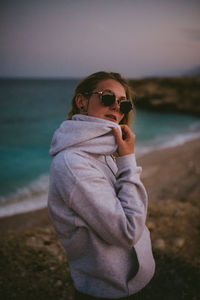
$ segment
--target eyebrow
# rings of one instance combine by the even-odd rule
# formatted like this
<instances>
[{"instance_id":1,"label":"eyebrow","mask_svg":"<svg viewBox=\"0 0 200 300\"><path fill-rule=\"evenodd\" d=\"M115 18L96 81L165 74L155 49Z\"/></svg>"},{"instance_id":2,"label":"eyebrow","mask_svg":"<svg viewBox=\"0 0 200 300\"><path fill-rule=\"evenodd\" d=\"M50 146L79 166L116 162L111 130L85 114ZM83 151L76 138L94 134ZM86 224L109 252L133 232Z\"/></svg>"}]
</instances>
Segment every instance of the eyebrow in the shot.
<instances>
[{"instance_id":1,"label":"eyebrow","mask_svg":"<svg viewBox=\"0 0 200 300\"><path fill-rule=\"evenodd\" d=\"M116 94L110 89L103 89L99 92L102 92L107 91L113 93L115 96L116 98ZM123 99L121 98L127 99L127 98L126 94L125 96L122 96L117 99Z\"/></svg>"}]
</instances>

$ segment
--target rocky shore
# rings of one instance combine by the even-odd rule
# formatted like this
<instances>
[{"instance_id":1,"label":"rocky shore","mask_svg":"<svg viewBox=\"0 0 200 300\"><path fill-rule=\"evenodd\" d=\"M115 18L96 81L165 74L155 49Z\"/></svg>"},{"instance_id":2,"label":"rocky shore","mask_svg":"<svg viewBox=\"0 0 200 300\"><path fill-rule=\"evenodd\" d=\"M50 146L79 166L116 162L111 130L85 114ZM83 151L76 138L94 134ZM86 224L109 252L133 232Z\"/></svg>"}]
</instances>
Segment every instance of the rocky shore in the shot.
<instances>
[{"instance_id":1,"label":"rocky shore","mask_svg":"<svg viewBox=\"0 0 200 300\"><path fill-rule=\"evenodd\" d=\"M148 192L149 198L149 207L147 224L151 232L152 244L157 267L155 277L149 287L148 299L178 300L182 299L195 300L199 299L200 291L198 279L200 275L200 197L200 139L188 142L184 145L162 150L158 150L145 155L138 160L138 164L143 167L142 179ZM73 287L64 251L60 244L48 218L47 209L0 219L0 232L1 236L0 255L0 291L1 299L30 299L49 299L67 299L73 299Z\"/></svg>"},{"instance_id":2,"label":"rocky shore","mask_svg":"<svg viewBox=\"0 0 200 300\"><path fill-rule=\"evenodd\" d=\"M189 113L194 114L200 116L200 76L190 76L192 77L160 78L148 78L144 79L130 80L131 85L137 96L135 101L136 107L155 110L164 112L168 111L184 113Z\"/></svg>"}]
</instances>

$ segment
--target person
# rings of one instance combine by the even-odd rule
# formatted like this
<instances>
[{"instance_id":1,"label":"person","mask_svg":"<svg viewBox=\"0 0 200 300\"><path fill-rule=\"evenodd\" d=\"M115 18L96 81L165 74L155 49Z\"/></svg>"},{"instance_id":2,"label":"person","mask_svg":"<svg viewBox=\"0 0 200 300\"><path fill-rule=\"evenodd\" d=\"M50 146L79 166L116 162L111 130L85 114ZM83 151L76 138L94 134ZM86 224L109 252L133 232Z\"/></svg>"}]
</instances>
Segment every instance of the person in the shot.
<instances>
[{"instance_id":1,"label":"person","mask_svg":"<svg viewBox=\"0 0 200 300\"><path fill-rule=\"evenodd\" d=\"M155 264L151 247L150 235L145 223L147 211L147 195L144 187L140 179L141 167L137 166L134 152L135 136L129 127L134 114L134 110L131 89L127 82L119 73L107 72L97 72L84 79L77 85L72 102L72 108L68 116L68 120L64 121L54 134L49 152L53 157L50 173L50 178L48 202L49 215L60 240L66 251L66 255L75 289L75 299L141 299L145 287L150 281L154 274Z\"/></svg>"}]
</instances>

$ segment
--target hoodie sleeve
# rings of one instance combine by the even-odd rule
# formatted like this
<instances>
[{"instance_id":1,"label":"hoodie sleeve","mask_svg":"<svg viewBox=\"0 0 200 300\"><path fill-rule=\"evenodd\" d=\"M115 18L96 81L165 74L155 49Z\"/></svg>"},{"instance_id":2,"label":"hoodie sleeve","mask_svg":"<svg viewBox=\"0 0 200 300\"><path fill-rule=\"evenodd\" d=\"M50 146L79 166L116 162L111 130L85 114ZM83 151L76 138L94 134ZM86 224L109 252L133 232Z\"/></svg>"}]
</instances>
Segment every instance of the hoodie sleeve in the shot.
<instances>
[{"instance_id":1,"label":"hoodie sleeve","mask_svg":"<svg viewBox=\"0 0 200 300\"><path fill-rule=\"evenodd\" d=\"M90 163L86 159L76 160L70 159L66 157L65 161L66 165L67 182L65 186L62 185L62 196L65 197L69 190L69 185L73 186L69 198L69 205L75 212L87 225L91 230L108 244L128 247L132 247L140 238L143 232L145 224L147 207L147 196L143 185L140 180L141 168L136 166L135 155L132 154L117 158L118 171L116 175L116 182L114 186L110 183L105 175L101 170Z\"/></svg>"}]
</instances>

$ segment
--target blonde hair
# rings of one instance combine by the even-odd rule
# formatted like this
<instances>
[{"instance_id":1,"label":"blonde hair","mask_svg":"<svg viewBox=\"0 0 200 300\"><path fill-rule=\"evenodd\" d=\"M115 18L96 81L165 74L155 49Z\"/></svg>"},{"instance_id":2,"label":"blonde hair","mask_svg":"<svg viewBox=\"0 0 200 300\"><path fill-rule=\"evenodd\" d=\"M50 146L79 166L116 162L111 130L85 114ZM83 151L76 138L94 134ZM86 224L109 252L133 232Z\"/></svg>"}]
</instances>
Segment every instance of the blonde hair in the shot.
<instances>
[{"instance_id":1,"label":"blonde hair","mask_svg":"<svg viewBox=\"0 0 200 300\"><path fill-rule=\"evenodd\" d=\"M127 80L122 77L119 73L109 72L100 71L92 74L80 81L76 87L72 101L72 105L71 109L68 114L68 118L66 119L70 120L74 114L79 114L80 112L79 108L77 107L75 99L78 94L82 94L84 95L93 91L97 86L99 82L104 80L111 79L118 81L124 88L125 90L127 99L131 101L133 103L134 92L133 91ZM120 124L125 124L129 126L130 127L133 120L134 114L133 110L131 110L128 114L124 116Z\"/></svg>"}]
</instances>

